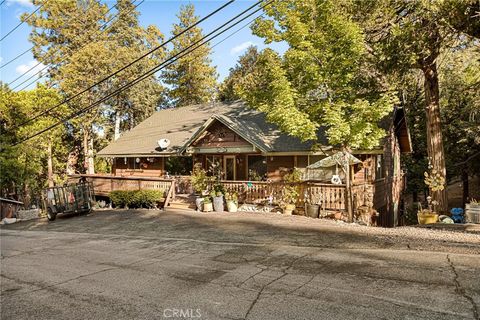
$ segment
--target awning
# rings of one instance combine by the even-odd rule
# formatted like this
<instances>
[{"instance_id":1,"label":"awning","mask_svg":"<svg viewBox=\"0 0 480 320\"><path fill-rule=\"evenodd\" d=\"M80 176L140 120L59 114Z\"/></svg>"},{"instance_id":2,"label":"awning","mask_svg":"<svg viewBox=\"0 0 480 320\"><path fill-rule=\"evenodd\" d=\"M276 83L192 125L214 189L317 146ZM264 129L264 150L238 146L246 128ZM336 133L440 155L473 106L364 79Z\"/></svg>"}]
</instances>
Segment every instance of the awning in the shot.
<instances>
[{"instance_id":1,"label":"awning","mask_svg":"<svg viewBox=\"0 0 480 320\"><path fill-rule=\"evenodd\" d=\"M338 152L334 154L316 162L308 166L307 165L307 169L315 169L331 167L337 165L343 165L345 162L345 158L344 153L340 152ZM351 154L347 153L349 160L350 165L361 163L363 162Z\"/></svg>"}]
</instances>

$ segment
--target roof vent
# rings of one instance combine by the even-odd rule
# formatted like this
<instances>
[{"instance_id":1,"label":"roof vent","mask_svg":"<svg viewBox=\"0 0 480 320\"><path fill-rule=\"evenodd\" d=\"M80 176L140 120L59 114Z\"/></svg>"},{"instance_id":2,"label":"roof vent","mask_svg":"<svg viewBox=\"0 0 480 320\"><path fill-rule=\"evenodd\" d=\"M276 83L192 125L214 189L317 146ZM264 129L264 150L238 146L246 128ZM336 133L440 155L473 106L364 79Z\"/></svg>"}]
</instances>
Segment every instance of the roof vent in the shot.
<instances>
[{"instance_id":1,"label":"roof vent","mask_svg":"<svg viewBox=\"0 0 480 320\"><path fill-rule=\"evenodd\" d=\"M162 150L167 148L170 144L170 140L165 138L163 138L157 141L158 145Z\"/></svg>"}]
</instances>

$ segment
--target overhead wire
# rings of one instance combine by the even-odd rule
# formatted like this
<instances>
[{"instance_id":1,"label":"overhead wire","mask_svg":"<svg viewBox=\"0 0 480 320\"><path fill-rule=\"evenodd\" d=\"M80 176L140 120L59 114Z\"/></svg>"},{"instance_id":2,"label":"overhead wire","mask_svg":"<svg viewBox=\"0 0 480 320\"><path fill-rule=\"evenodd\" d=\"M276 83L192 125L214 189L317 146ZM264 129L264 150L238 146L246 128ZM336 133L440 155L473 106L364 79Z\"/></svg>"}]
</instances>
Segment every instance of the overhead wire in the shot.
<instances>
[{"instance_id":1,"label":"overhead wire","mask_svg":"<svg viewBox=\"0 0 480 320\"><path fill-rule=\"evenodd\" d=\"M42 69L35 73L25 80L11 89L14 90L37 75L41 76L25 86L20 90L22 90L34 83L43 77L41 74L43 71L49 67L49 65L45 65ZM11 86L15 82L24 76L29 73L37 67L43 63L39 61L34 65L6 85ZM102 28L111 21L117 16L119 15L119 11L117 13L104 23L100 28ZM50 57L57 53L61 48L57 48L55 51L49 54ZM116 4L109 8L109 10L104 14L107 14L118 5ZM75 51L78 51L85 47L88 43L85 43L79 48ZM98 37L109 28L106 28L96 35ZM142 1L129 11L133 10L146 0L142 0ZM58 62L59 63L65 61L68 57L65 57ZM138 0L133 0L132 4L136 2ZM30 50L34 48L33 45Z\"/></svg>"},{"instance_id":2,"label":"overhead wire","mask_svg":"<svg viewBox=\"0 0 480 320\"><path fill-rule=\"evenodd\" d=\"M214 39L242 22L272 3L275 0L271 0L241 19L225 29L219 32L218 31L222 29L226 26L240 17L263 1L261 0L242 12L204 36L199 40L189 46L151 69L142 75L124 85L89 105L77 111L49 126L13 144L14 146L20 144L54 128L61 124L78 116L94 108L102 102L110 98L131 87L154 74L155 73L169 66L178 60ZM211 35L218 32L219 34ZM235 33L239 31L238 29Z\"/></svg>"},{"instance_id":3,"label":"overhead wire","mask_svg":"<svg viewBox=\"0 0 480 320\"><path fill-rule=\"evenodd\" d=\"M62 105L71 101L82 94L87 92L102 83L113 77L122 71L128 68L149 55L154 52L165 46L177 38L181 36L193 28L225 8L226 7L234 2L236 0L230 0L193 24L179 33L180 34L175 35L137 58L120 68L116 71L107 76L84 89L63 100L63 101L45 110L37 115L33 117L28 119L12 128L15 129L19 127L29 123L35 120L45 114L57 108ZM264 0L259 0L254 6L263 1Z\"/></svg>"},{"instance_id":4,"label":"overhead wire","mask_svg":"<svg viewBox=\"0 0 480 320\"><path fill-rule=\"evenodd\" d=\"M11 34L24 23L30 19L41 7L43 7L44 4L48 2L48 0L47 1L38 7L24 19L0 39L0 42L4 40L6 38Z\"/></svg>"}]
</instances>

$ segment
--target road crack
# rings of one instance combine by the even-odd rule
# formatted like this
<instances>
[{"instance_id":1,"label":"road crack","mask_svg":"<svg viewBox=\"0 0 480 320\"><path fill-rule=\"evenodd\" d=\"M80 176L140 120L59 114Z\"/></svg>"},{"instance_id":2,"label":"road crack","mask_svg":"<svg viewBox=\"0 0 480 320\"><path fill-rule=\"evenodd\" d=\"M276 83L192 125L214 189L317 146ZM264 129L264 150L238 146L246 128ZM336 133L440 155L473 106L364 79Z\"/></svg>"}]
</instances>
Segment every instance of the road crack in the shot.
<instances>
[{"instance_id":1,"label":"road crack","mask_svg":"<svg viewBox=\"0 0 480 320\"><path fill-rule=\"evenodd\" d=\"M472 306L472 310L474 318L475 319L480 319L479 314L478 307L472 297L466 293L466 291L461 285L458 279L460 277L459 276L453 263L451 259L450 260L450 255L447 254L446 258L452 271L454 275L454 279L453 279L456 288L455 291L463 297L468 301L469 301Z\"/></svg>"}]
</instances>

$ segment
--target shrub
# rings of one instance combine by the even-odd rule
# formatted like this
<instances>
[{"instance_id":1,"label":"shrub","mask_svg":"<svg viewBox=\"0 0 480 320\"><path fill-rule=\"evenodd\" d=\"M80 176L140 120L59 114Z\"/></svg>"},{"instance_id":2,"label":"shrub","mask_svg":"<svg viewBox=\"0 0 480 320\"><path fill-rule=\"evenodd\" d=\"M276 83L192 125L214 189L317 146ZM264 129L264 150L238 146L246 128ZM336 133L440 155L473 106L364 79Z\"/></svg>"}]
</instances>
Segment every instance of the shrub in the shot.
<instances>
[{"instance_id":1,"label":"shrub","mask_svg":"<svg viewBox=\"0 0 480 320\"><path fill-rule=\"evenodd\" d=\"M110 198L115 207L120 208L128 207L131 208L154 208L163 197L165 192L162 190L135 190L129 191L119 190L115 190L110 193Z\"/></svg>"}]
</instances>

